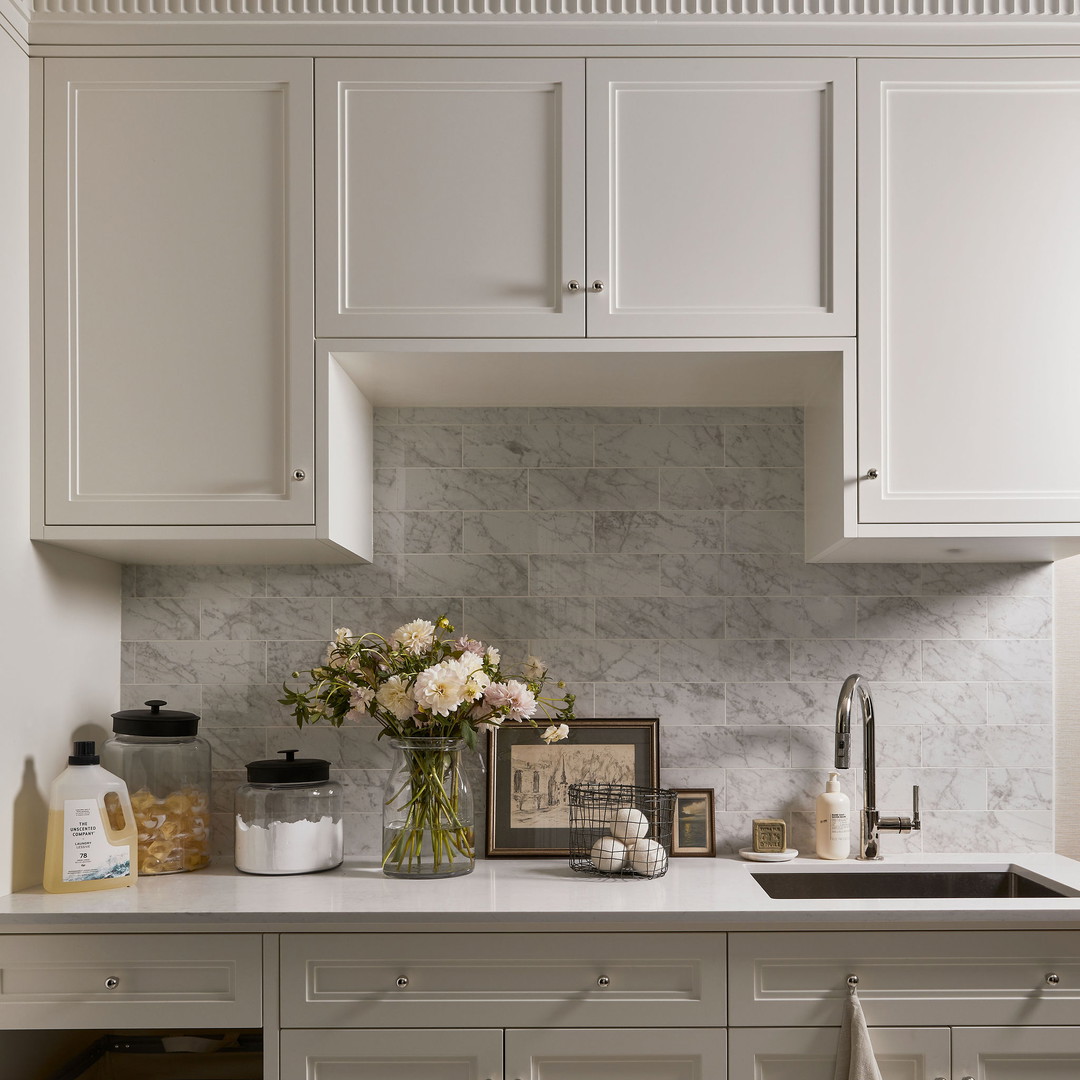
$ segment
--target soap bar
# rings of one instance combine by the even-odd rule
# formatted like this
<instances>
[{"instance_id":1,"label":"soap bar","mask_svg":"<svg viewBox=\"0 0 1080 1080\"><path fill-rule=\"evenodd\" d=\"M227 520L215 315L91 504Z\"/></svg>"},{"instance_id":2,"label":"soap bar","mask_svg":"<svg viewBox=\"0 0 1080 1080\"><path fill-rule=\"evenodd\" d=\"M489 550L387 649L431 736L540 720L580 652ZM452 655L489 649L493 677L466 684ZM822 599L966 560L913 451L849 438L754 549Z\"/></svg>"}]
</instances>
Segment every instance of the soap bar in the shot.
<instances>
[{"instance_id":1,"label":"soap bar","mask_svg":"<svg viewBox=\"0 0 1080 1080\"><path fill-rule=\"evenodd\" d=\"M787 829L786 822L781 819L753 819L753 839L752 846L754 852L784 852L787 847Z\"/></svg>"}]
</instances>

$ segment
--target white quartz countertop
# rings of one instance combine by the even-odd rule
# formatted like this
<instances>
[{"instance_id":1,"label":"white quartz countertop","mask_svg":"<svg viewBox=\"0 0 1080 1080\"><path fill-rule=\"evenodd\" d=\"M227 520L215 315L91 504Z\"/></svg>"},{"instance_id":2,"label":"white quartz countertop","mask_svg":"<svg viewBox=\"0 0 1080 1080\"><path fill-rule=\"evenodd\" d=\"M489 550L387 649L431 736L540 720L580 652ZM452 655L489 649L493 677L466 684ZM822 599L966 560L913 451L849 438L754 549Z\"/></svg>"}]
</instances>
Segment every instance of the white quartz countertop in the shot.
<instances>
[{"instance_id":1,"label":"white quartz countertop","mask_svg":"<svg viewBox=\"0 0 1080 1080\"><path fill-rule=\"evenodd\" d=\"M442 880L398 880L384 877L376 860L349 860L337 869L317 874L282 876L246 876L224 861L197 872L140 879L133 888L52 896L37 887L0 898L0 932L340 931L379 930L442 931L603 930L755 930L840 928L937 928L1080 929L1080 862L1052 854L970 855L888 857L883 863L833 862L801 857L784 864L751 863L736 857L672 860L667 874L657 879L595 876L574 872L564 860L480 859L472 875ZM752 872L797 871L884 873L917 868L1015 870L1063 884L1078 894L1067 898L781 900L770 898L751 877Z\"/></svg>"}]
</instances>

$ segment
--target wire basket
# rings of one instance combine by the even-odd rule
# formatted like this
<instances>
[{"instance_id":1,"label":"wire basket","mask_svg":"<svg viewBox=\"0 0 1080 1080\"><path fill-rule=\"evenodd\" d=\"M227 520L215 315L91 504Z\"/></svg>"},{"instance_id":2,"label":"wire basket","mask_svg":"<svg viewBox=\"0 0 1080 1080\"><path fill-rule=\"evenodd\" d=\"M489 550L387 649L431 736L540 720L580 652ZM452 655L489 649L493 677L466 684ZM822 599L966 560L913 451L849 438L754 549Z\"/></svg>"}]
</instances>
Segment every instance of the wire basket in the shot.
<instances>
[{"instance_id":1,"label":"wire basket","mask_svg":"<svg viewBox=\"0 0 1080 1080\"><path fill-rule=\"evenodd\" d=\"M570 785L568 791L569 819L569 860L572 870L603 876L659 877L666 873L670 861L676 793L670 790L621 784L585 783Z\"/></svg>"}]
</instances>

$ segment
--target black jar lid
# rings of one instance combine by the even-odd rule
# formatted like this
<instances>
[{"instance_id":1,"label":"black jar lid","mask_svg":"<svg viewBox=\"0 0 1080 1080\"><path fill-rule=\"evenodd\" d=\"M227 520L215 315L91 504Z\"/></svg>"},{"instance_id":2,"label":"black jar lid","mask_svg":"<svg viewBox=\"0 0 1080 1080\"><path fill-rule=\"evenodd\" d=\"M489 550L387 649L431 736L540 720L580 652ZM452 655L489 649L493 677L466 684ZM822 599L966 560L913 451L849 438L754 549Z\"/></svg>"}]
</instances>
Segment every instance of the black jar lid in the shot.
<instances>
[{"instance_id":1,"label":"black jar lid","mask_svg":"<svg viewBox=\"0 0 1080 1080\"><path fill-rule=\"evenodd\" d=\"M284 754L285 758L264 759L247 763L247 781L254 783L299 783L322 782L329 780L330 762L323 759L310 758L304 759L294 758L298 750L278 750L277 754Z\"/></svg>"},{"instance_id":2,"label":"black jar lid","mask_svg":"<svg viewBox=\"0 0 1080 1080\"><path fill-rule=\"evenodd\" d=\"M167 704L164 700L153 699L145 702L149 709L124 710L112 714L114 732L120 734L147 737L179 737L196 736L200 717L194 713L178 710L166 710L161 707Z\"/></svg>"}]
</instances>

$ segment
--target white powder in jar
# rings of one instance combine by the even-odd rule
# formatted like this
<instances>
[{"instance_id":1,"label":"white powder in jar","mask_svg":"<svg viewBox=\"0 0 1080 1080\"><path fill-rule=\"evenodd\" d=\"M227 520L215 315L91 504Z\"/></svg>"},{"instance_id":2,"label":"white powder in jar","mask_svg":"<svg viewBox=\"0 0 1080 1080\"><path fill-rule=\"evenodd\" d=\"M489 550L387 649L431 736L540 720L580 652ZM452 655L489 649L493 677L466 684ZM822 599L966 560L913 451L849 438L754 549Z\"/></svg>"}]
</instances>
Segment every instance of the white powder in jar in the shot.
<instances>
[{"instance_id":1,"label":"white powder in jar","mask_svg":"<svg viewBox=\"0 0 1080 1080\"><path fill-rule=\"evenodd\" d=\"M313 872L332 868L340 864L343 858L343 824L326 815L317 821L303 819L295 822L273 821L266 827L248 824L237 814L235 833L235 864L241 871L263 874L283 874Z\"/></svg>"}]
</instances>

